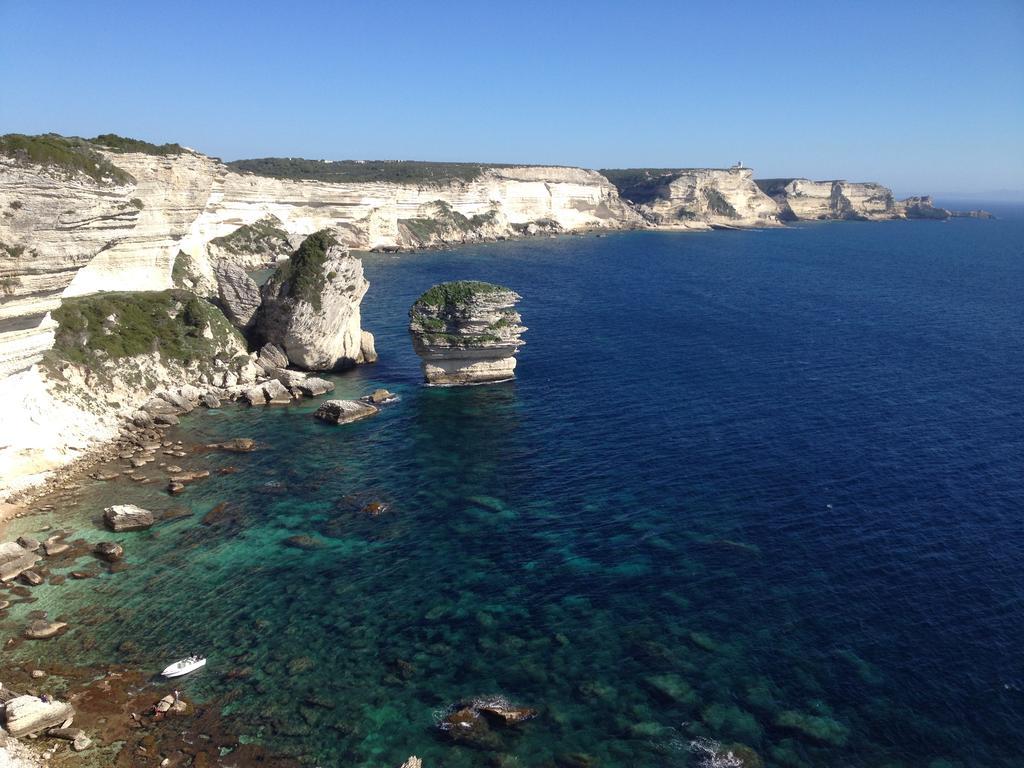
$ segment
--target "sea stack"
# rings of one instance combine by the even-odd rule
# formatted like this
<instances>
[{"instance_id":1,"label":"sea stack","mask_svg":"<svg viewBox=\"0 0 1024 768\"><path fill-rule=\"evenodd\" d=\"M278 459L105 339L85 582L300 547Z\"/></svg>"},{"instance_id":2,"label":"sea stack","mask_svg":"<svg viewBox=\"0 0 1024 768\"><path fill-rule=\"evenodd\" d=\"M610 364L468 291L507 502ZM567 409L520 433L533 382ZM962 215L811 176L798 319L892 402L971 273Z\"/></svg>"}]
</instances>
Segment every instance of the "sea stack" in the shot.
<instances>
[{"instance_id":1,"label":"sea stack","mask_svg":"<svg viewBox=\"0 0 1024 768\"><path fill-rule=\"evenodd\" d=\"M510 289L489 283L473 281L458 281L436 285L422 295L410 308L410 330L415 351L421 357L426 383L433 385L448 386L492 383L513 378L516 364L515 353L524 342L519 336L527 329L521 325L521 318L514 306L521 297Z\"/></svg>"},{"instance_id":2,"label":"sea stack","mask_svg":"<svg viewBox=\"0 0 1024 768\"><path fill-rule=\"evenodd\" d=\"M370 284L363 276L362 263L338 243L330 231L324 230L307 237L289 259L281 265L262 289L262 301L256 320L257 339L274 344L283 350L289 363L305 370L322 371L343 370L357 364L376 360L372 335L361 329L360 303Z\"/></svg>"}]
</instances>

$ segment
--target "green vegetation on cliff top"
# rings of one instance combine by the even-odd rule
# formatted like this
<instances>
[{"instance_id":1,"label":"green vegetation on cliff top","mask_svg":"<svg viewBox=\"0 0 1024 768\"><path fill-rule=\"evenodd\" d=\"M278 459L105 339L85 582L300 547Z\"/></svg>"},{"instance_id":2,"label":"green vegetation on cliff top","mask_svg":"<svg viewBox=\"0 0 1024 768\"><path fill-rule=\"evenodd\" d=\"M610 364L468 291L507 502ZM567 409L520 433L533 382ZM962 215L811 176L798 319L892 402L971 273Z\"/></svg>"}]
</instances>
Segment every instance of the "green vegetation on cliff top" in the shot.
<instances>
[{"instance_id":1,"label":"green vegetation on cliff top","mask_svg":"<svg viewBox=\"0 0 1024 768\"><path fill-rule=\"evenodd\" d=\"M117 359L159 351L163 359L184 362L211 359L232 335L242 342L235 329L217 308L189 292L174 289L162 291L132 292L113 292L65 299L52 316L58 324L50 357L82 364L92 364L104 359ZM204 336L208 327L213 338Z\"/></svg>"},{"instance_id":2,"label":"green vegetation on cliff top","mask_svg":"<svg viewBox=\"0 0 1024 768\"><path fill-rule=\"evenodd\" d=\"M81 173L97 181L124 184L133 182L135 178L113 164L94 149L83 139L49 134L34 136L18 134L7 134L0 137L0 155L12 158L23 163L32 163L58 169L72 175Z\"/></svg>"},{"instance_id":3,"label":"green vegetation on cliff top","mask_svg":"<svg viewBox=\"0 0 1024 768\"><path fill-rule=\"evenodd\" d=\"M502 292L512 292L507 288L489 283L477 281L454 281L433 286L419 297L415 304L439 307L464 304L473 300L476 296Z\"/></svg>"},{"instance_id":4,"label":"green vegetation on cliff top","mask_svg":"<svg viewBox=\"0 0 1024 768\"><path fill-rule=\"evenodd\" d=\"M93 144L115 152L134 152L162 156L183 154L186 150L177 143L170 143L159 145L144 141L114 134L103 134L87 141Z\"/></svg>"},{"instance_id":5,"label":"green vegetation on cliff top","mask_svg":"<svg viewBox=\"0 0 1024 768\"><path fill-rule=\"evenodd\" d=\"M239 254L260 253L267 250L275 250L275 246L288 245L288 234L279 226L281 222L275 217L270 216L250 224L242 226L227 235L212 239L211 244L218 246L231 253Z\"/></svg>"},{"instance_id":6,"label":"green vegetation on cliff top","mask_svg":"<svg viewBox=\"0 0 1024 768\"><path fill-rule=\"evenodd\" d=\"M269 281L273 290L285 285L286 296L308 302L318 311L321 307L321 296L325 282L324 266L327 259L327 249L338 244L329 230L322 230L308 236L286 262L279 267Z\"/></svg>"},{"instance_id":7,"label":"green vegetation on cliff top","mask_svg":"<svg viewBox=\"0 0 1024 768\"><path fill-rule=\"evenodd\" d=\"M510 164L374 160L361 161L355 160L330 161L272 157L238 160L226 163L232 170L277 178L300 180L316 180L328 182L382 182L408 184L441 185L458 180L467 182L476 180L486 169L516 167Z\"/></svg>"}]
</instances>

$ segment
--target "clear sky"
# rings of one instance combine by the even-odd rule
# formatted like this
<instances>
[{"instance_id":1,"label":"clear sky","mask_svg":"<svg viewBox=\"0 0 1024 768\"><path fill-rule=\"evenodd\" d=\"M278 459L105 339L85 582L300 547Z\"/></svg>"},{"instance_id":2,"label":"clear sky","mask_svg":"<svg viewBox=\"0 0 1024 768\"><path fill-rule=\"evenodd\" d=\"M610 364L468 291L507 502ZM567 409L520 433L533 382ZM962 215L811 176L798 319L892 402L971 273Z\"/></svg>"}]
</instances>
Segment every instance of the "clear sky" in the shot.
<instances>
[{"instance_id":1,"label":"clear sky","mask_svg":"<svg viewBox=\"0 0 1024 768\"><path fill-rule=\"evenodd\" d=\"M322 158L378 158L521 162L608 167L725 166L741 160L761 177L794 176L879 180L900 193L983 194L1006 189L1024 200L1024 0L774 2L486 0L463 2L280 0L206 0L200 2L0 0L0 132L82 134L112 132L158 142L175 141L226 159L274 155Z\"/></svg>"}]
</instances>

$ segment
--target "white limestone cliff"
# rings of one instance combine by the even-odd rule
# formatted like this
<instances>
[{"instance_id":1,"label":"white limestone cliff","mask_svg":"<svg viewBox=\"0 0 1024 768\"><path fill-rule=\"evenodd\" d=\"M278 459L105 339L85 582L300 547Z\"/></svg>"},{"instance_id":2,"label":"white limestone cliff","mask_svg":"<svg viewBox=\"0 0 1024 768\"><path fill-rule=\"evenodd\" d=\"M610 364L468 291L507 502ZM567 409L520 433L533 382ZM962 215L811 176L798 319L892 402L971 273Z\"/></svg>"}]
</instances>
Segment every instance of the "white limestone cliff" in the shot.
<instances>
[{"instance_id":1,"label":"white limestone cliff","mask_svg":"<svg viewBox=\"0 0 1024 768\"><path fill-rule=\"evenodd\" d=\"M362 261L353 257L325 231L308 237L288 262L279 269L262 290L263 300L256 322L256 330L260 341L276 345L284 350L289 363L307 370L326 371L341 370L366 361L370 354L364 354L364 345L373 350L373 337L361 329L360 303L370 285L363 275Z\"/></svg>"},{"instance_id":2,"label":"white limestone cliff","mask_svg":"<svg viewBox=\"0 0 1024 768\"><path fill-rule=\"evenodd\" d=\"M0 378L26 369L52 344L54 328L48 314L59 306L61 297L80 270L99 254L115 246L130 234L138 221L140 211L133 202L135 185L95 179L83 174L70 175L59 170L37 165L27 165L0 156Z\"/></svg>"},{"instance_id":3,"label":"white limestone cliff","mask_svg":"<svg viewBox=\"0 0 1024 768\"><path fill-rule=\"evenodd\" d=\"M756 183L779 205L781 219L790 221L839 219L850 220L879 220L904 218L904 210L898 205L889 189L880 184L870 182L856 183L841 180L819 181L798 178L760 180Z\"/></svg>"},{"instance_id":4,"label":"white limestone cliff","mask_svg":"<svg viewBox=\"0 0 1024 768\"><path fill-rule=\"evenodd\" d=\"M728 169L680 169L637 172L607 171L613 179L622 179L617 183L622 196L637 203L640 211L649 222L660 227L690 229L764 227L780 225L777 204L760 190L753 180L753 173L750 168L737 167Z\"/></svg>"}]
</instances>

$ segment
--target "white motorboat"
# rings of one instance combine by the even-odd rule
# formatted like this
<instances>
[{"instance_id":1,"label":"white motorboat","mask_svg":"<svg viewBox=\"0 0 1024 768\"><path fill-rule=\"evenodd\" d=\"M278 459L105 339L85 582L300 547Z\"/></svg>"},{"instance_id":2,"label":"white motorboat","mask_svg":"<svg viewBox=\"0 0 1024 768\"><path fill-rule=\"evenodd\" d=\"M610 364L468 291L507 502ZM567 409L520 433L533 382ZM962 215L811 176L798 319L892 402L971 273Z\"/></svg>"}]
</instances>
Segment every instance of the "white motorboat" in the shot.
<instances>
[{"instance_id":1,"label":"white motorboat","mask_svg":"<svg viewBox=\"0 0 1024 768\"><path fill-rule=\"evenodd\" d=\"M206 658L194 655L178 661L165 668L162 672L162 676L169 678L178 677L187 674L205 666L206 662Z\"/></svg>"}]
</instances>

